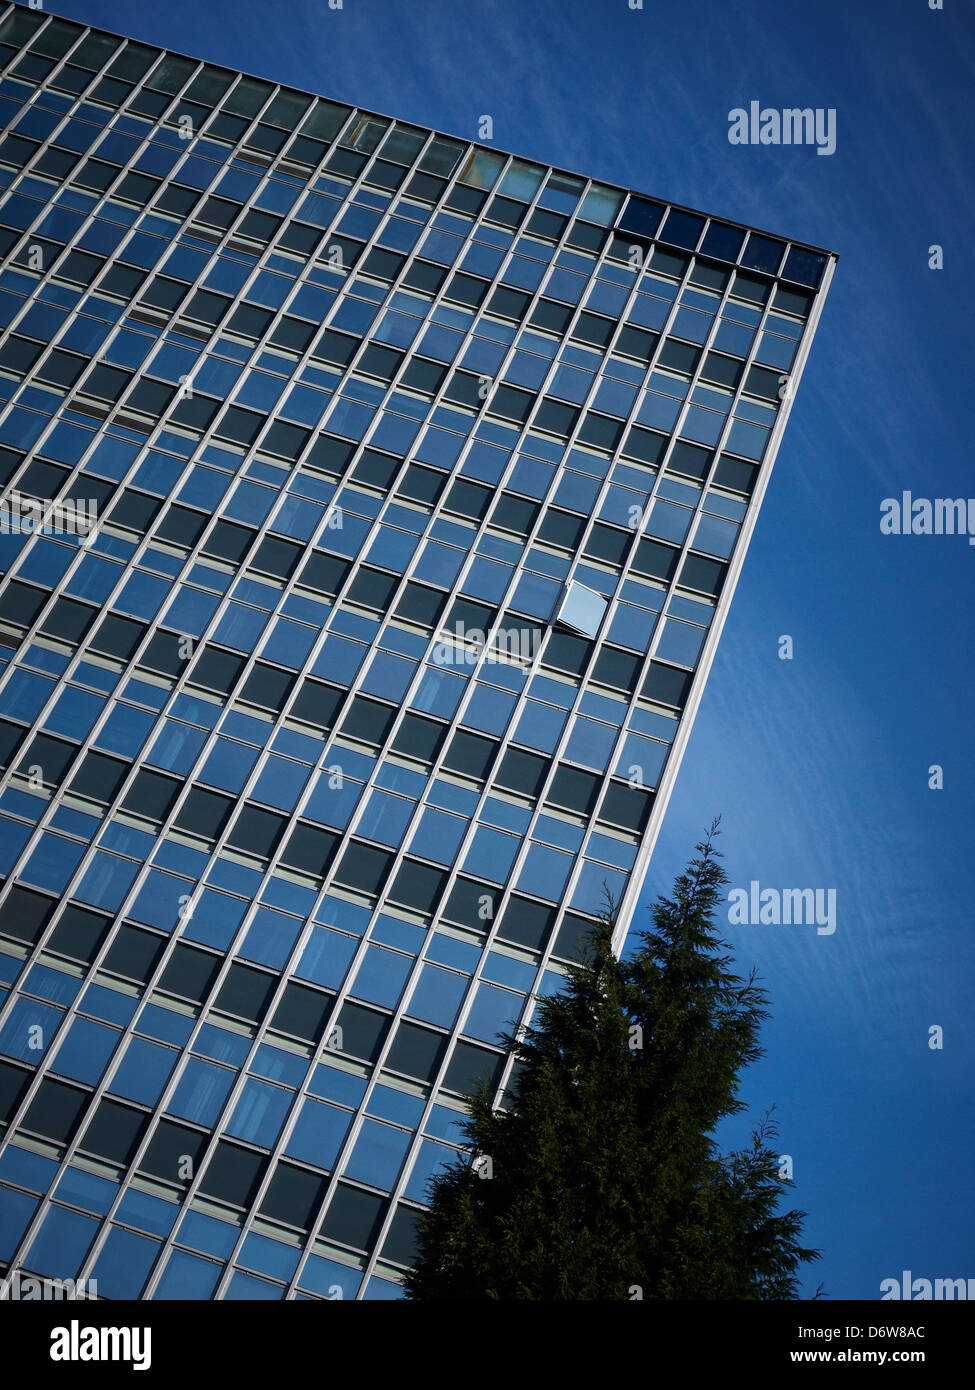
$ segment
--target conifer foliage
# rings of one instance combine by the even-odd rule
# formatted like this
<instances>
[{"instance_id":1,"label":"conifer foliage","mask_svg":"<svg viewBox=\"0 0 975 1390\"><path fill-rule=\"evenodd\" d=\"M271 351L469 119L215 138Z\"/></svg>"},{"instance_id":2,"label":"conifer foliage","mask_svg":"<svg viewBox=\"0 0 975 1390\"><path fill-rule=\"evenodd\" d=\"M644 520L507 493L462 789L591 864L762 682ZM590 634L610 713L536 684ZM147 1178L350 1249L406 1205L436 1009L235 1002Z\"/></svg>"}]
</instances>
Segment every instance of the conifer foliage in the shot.
<instances>
[{"instance_id":1,"label":"conifer foliage","mask_svg":"<svg viewBox=\"0 0 975 1390\"><path fill-rule=\"evenodd\" d=\"M498 1107L487 1087L474 1094L467 1136L475 1154L440 1173L431 1186L431 1208L420 1223L419 1253L406 1285L413 1301L560 1300L792 1299L798 1297L800 1265L820 1254L799 1244L804 1211L778 1211L788 1185L778 1174L774 1124L767 1112L744 1150L721 1154L712 1134L719 1121L744 1109L737 1093L740 1072L763 1053L758 1041L767 998L753 977L739 978L713 920L727 879L714 846L715 821L669 898L660 898L652 909L652 929L639 935L635 952L620 960L612 950L612 903L561 992L541 1000L524 1035L506 1039L516 1058L515 1081Z\"/></svg>"}]
</instances>

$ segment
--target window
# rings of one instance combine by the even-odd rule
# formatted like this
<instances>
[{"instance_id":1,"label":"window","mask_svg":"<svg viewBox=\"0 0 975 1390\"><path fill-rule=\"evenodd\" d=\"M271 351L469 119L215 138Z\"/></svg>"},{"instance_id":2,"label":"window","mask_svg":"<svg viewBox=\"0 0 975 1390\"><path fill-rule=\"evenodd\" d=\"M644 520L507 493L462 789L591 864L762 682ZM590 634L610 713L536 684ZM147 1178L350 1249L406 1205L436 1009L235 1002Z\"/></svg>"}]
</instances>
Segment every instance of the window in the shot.
<instances>
[{"instance_id":1,"label":"window","mask_svg":"<svg viewBox=\"0 0 975 1390\"><path fill-rule=\"evenodd\" d=\"M340 1183L330 1202L322 1228L322 1235L328 1239L359 1250L365 1250L371 1247L377 1236L389 1202L377 1196Z\"/></svg>"},{"instance_id":2,"label":"window","mask_svg":"<svg viewBox=\"0 0 975 1390\"><path fill-rule=\"evenodd\" d=\"M498 745L492 741L463 731L459 731L454 734L448 747L444 762L444 767L479 781L487 776L497 750Z\"/></svg>"},{"instance_id":3,"label":"window","mask_svg":"<svg viewBox=\"0 0 975 1390\"><path fill-rule=\"evenodd\" d=\"M391 1021L388 1016L348 1001L339 1012L336 1027L336 1041L340 1040L340 1050L348 1055L372 1062L377 1059Z\"/></svg>"},{"instance_id":4,"label":"window","mask_svg":"<svg viewBox=\"0 0 975 1390\"><path fill-rule=\"evenodd\" d=\"M383 612L388 608L399 581L398 577L366 566L359 569L349 588L346 598L351 602L376 611Z\"/></svg>"},{"instance_id":5,"label":"window","mask_svg":"<svg viewBox=\"0 0 975 1390\"><path fill-rule=\"evenodd\" d=\"M272 855L288 824L287 818L245 803L228 835L228 844L249 854L266 859Z\"/></svg>"},{"instance_id":6,"label":"window","mask_svg":"<svg viewBox=\"0 0 975 1390\"><path fill-rule=\"evenodd\" d=\"M588 663L594 646L581 638L557 631L552 633L546 646L543 657L544 663L552 668L576 675L581 675Z\"/></svg>"},{"instance_id":7,"label":"window","mask_svg":"<svg viewBox=\"0 0 975 1390\"><path fill-rule=\"evenodd\" d=\"M278 712L282 710L296 678L291 673L258 663L246 680L239 695L241 701Z\"/></svg>"},{"instance_id":8,"label":"window","mask_svg":"<svg viewBox=\"0 0 975 1390\"><path fill-rule=\"evenodd\" d=\"M610 687L631 693L635 689L641 664L639 659L614 648L604 647L597 658L592 676L593 680Z\"/></svg>"},{"instance_id":9,"label":"window","mask_svg":"<svg viewBox=\"0 0 975 1390\"><path fill-rule=\"evenodd\" d=\"M546 759L511 747L505 754L496 776L497 785L533 798L537 796L545 779L549 765Z\"/></svg>"},{"instance_id":10,"label":"window","mask_svg":"<svg viewBox=\"0 0 975 1390\"><path fill-rule=\"evenodd\" d=\"M345 698L345 692L311 678L306 678L302 683L290 711L290 717L326 731L332 727L335 717Z\"/></svg>"},{"instance_id":11,"label":"window","mask_svg":"<svg viewBox=\"0 0 975 1390\"><path fill-rule=\"evenodd\" d=\"M124 662L130 659L141 642L147 630L143 624L110 613L101 623L89 644L93 650L106 655L115 657Z\"/></svg>"},{"instance_id":12,"label":"window","mask_svg":"<svg viewBox=\"0 0 975 1390\"><path fill-rule=\"evenodd\" d=\"M46 1077L41 1082L38 1090L29 1106L23 1121L24 1128L61 1144L69 1143L76 1131L90 1099L90 1093Z\"/></svg>"},{"instance_id":13,"label":"window","mask_svg":"<svg viewBox=\"0 0 975 1390\"><path fill-rule=\"evenodd\" d=\"M556 621L586 637L595 637L607 608L607 601L599 594L574 580L566 586Z\"/></svg>"},{"instance_id":14,"label":"window","mask_svg":"<svg viewBox=\"0 0 975 1390\"><path fill-rule=\"evenodd\" d=\"M339 731L342 736L373 745L380 745L384 742L395 719L395 709L365 697L357 696L353 700Z\"/></svg>"},{"instance_id":15,"label":"window","mask_svg":"<svg viewBox=\"0 0 975 1390\"><path fill-rule=\"evenodd\" d=\"M248 1207L253 1200L267 1165L268 1160L263 1156L230 1143L220 1139L201 1179L201 1190L209 1195L238 1207Z\"/></svg>"},{"instance_id":16,"label":"window","mask_svg":"<svg viewBox=\"0 0 975 1390\"><path fill-rule=\"evenodd\" d=\"M603 799L599 814L599 819L635 833L642 832L648 820L653 798L652 794L638 788L632 788L624 784L611 782Z\"/></svg>"},{"instance_id":17,"label":"window","mask_svg":"<svg viewBox=\"0 0 975 1390\"><path fill-rule=\"evenodd\" d=\"M220 967L220 958L180 942L176 946L164 970L159 983L160 989L201 1004L209 993Z\"/></svg>"},{"instance_id":18,"label":"window","mask_svg":"<svg viewBox=\"0 0 975 1390\"><path fill-rule=\"evenodd\" d=\"M425 914L432 913L442 893L448 876L439 870L407 859L402 865L389 892L389 899Z\"/></svg>"},{"instance_id":19,"label":"window","mask_svg":"<svg viewBox=\"0 0 975 1390\"><path fill-rule=\"evenodd\" d=\"M600 784L599 779L592 774L560 764L555 774L547 801L583 816L587 816L595 804Z\"/></svg>"},{"instance_id":20,"label":"window","mask_svg":"<svg viewBox=\"0 0 975 1390\"><path fill-rule=\"evenodd\" d=\"M277 1030L318 1043L324 1034L326 1021L333 1005L333 995L292 981L286 985L283 997L271 1020L271 1026Z\"/></svg>"},{"instance_id":21,"label":"window","mask_svg":"<svg viewBox=\"0 0 975 1390\"><path fill-rule=\"evenodd\" d=\"M263 1215L301 1229L307 1229L312 1225L324 1199L328 1180L281 1161L277 1166L260 1209Z\"/></svg>"},{"instance_id":22,"label":"window","mask_svg":"<svg viewBox=\"0 0 975 1390\"><path fill-rule=\"evenodd\" d=\"M231 965L226 978L216 998L215 1005L218 1009L256 1023L262 1021L277 982L276 977L236 962Z\"/></svg>"},{"instance_id":23,"label":"window","mask_svg":"<svg viewBox=\"0 0 975 1390\"><path fill-rule=\"evenodd\" d=\"M499 937L533 950L543 950L551 931L555 918L555 911L551 907L514 895L509 901L502 915L498 930Z\"/></svg>"},{"instance_id":24,"label":"window","mask_svg":"<svg viewBox=\"0 0 975 1390\"><path fill-rule=\"evenodd\" d=\"M173 779L143 768L137 773L134 781L124 799L122 804L125 809L145 818L158 823L166 819L179 793L181 783Z\"/></svg>"},{"instance_id":25,"label":"window","mask_svg":"<svg viewBox=\"0 0 975 1390\"><path fill-rule=\"evenodd\" d=\"M393 742L393 750L426 763L434 762L445 737L446 726L434 721L411 713L407 713Z\"/></svg>"},{"instance_id":26,"label":"window","mask_svg":"<svg viewBox=\"0 0 975 1390\"><path fill-rule=\"evenodd\" d=\"M189 682L199 687L226 695L234 688L245 664L245 659L215 647L205 646L200 651L188 677Z\"/></svg>"},{"instance_id":27,"label":"window","mask_svg":"<svg viewBox=\"0 0 975 1390\"><path fill-rule=\"evenodd\" d=\"M18 765L18 771L23 775L29 775L32 769L38 769L41 780L47 786L57 786L62 781L78 750L77 746L44 734L36 734Z\"/></svg>"},{"instance_id":28,"label":"window","mask_svg":"<svg viewBox=\"0 0 975 1390\"><path fill-rule=\"evenodd\" d=\"M106 1097L98 1104L80 1142L80 1148L124 1165L130 1162L149 1123L149 1116Z\"/></svg>"},{"instance_id":29,"label":"window","mask_svg":"<svg viewBox=\"0 0 975 1390\"><path fill-rule=\"evenodd\" d=\"M216 839L221 834L235 803L224 796L196 787L192 787L175 820L176 827L207 839Z\"/></svg>"},{"instance_id":30,"label":"window","mask_svg":"<svg viewBox=\"0 0 975 1390\"><path fill-rule=\"evenodd\" d=\"M112 802L130 769L129 764L96 752L89 752L84 757L70 784L70 790L76 795L105 804Z\"/></svg>"},{"instance_id":31,"label":"window","mask_svg":"<svg viewBox=\"0 0 975 1390\"><path fill-rule=\"evenodd\" d=\"M686 672L653 660L641 690L641 695L644 699L673 706L677 708L682 708L690 688L692 676Z\"/></svg>"},{"instance_id":32,"label":"window","mask_svg":"<svg viewBox=\"0 0 975 1390\"><path fill-rule=\"evenodd\" d=\"M117 931L104 961L104 968L113 973L145 984L152 975L165 946L165 939L161 936L124 924Z\"/></svg>"},{"instance_id":33,"label":"window","mask_svg":"<svg viewBox=\"0 0 975 1390\"><path fill-rule=\"evenodd\" d=\"M87 963L93 959L103 941L111 923L111 919L72 904L68 904L55 927L48 944L50 949L64 955Z\"/></svg>"},{"instance_id":34,"label":"window","mask_svg":"<svg viewBox=\"0 0 975 1390\"><path fill-rule=\"evenodd\" d=\"M381 892L390 871L394 858L392 854L352 840L345 851L335 873L336 882L371 895Z\"/></svg>"}]
</instances>

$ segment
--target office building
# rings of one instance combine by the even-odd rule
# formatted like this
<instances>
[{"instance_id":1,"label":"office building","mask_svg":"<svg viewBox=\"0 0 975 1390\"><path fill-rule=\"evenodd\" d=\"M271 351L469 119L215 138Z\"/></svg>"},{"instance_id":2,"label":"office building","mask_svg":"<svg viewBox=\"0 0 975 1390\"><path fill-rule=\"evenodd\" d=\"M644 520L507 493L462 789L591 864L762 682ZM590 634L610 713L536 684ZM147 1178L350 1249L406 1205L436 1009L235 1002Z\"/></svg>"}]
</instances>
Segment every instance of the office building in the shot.
<instances>
[{"instance_id":1,"label":"office building","mask_svg":"<svg viewBox=\"0 0 975 1390\"><path fill-rule=\"evenodd\" d=\"M478 1075L506 1081L499 1032L528 1016L531 998L557 989L609 894L624 938L834 265L828 252L25 8L8 6L0 22L0 316L0 662L0 1273L90 1281L104 1298L397 1298L429 1177L458 1155L465 1093Z\"/></svg>"}]
</instances>

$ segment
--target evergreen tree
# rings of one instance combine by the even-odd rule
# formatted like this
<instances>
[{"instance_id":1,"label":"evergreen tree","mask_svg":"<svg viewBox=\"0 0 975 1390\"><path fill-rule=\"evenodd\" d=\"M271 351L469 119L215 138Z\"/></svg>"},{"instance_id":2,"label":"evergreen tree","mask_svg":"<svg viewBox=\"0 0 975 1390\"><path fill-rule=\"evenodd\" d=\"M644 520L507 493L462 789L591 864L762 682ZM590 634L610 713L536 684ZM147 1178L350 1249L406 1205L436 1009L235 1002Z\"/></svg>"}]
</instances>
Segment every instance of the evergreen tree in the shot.
<instances>
[{"instance_id":1,"label":"evergreen tree","mask_svg":"<svg viewBox=\"0 0 975 1390\"><path fill-rule=\"evenodd\" d=\"M636 952L621 961L612 951L612 904L570 973L564 991L540 1001L522 1037L505 1039L517 1060L517 1081L498 1108L486 1085L472 1095L467 1137L478 1159L463 1158L433 1180L430 1210L421 1221L418 1258L406 1282L413 1300L796 1299L799 1266L820 1253L800 1246L803 1211L777 1211L786 1184L778 1175L778 1159L769 1143L776 1131L768 1114L758 1125L747 1149L722 1155L712 1135L717 1123L745 1108L737 1096L739 1071L763 1054L757 1041L767 998L753 977L737 977L713 921L727 879L714 846L716 821L672 892L652 908L652 930L640 934Z\"/></svg>"}]
</instances>

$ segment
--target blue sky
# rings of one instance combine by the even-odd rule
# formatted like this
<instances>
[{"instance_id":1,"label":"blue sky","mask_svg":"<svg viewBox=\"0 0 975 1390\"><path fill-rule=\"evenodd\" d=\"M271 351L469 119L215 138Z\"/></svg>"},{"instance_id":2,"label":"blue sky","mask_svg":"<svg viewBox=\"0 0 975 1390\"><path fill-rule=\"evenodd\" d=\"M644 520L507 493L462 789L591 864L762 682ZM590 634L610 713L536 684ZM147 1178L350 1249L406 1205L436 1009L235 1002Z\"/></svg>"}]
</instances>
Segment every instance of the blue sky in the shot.
<instances>
[{"instance_id":1,"label":"blue sky","mask_svg":"<svg viewBox=\"0 0 975 1390\"><path fill-rule=\"evenodd\" d=\"M970 95L975 86L975 15L957 0L934 12L926 0L825 0L803 7L753 0L628 7L627 0L347 0L335 11L325 1L181 0L138 10L120 0L76 0L57 13L473 139L480 116L492 116L496 146L833 249L841 258L647 882L647 900L670 885L711 816L723 814L722 848L732 885L836 889L837 931L828 937L809 927L727 927L741 969L757 964L775 1013L763 1032L768 1055L747 1074L743 1095L756 1115L774 1100L810 1242L825 1251L806 1283L833 1298L877 1299L884 1277L975 1277L970 1165L973 1139L972 910L972 597L975 551L962 536L882 536L879 505L885 496L966 497L974 492L966 414L973 292L969 232L975 216ZM828 157L806 147L729 145L728 112L754 99L766 107L835 108L838 148ZM943 766L944 790L928 789L930 765ZM944 269L928 269L929 246L943 246ZM794 660L778 659L780 635L793 637ZM928 1048L930 1026L945 1030L942 1050Z\"/></svg>"}]
</instances>

